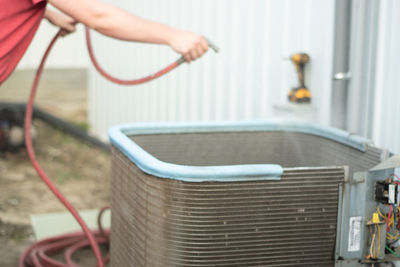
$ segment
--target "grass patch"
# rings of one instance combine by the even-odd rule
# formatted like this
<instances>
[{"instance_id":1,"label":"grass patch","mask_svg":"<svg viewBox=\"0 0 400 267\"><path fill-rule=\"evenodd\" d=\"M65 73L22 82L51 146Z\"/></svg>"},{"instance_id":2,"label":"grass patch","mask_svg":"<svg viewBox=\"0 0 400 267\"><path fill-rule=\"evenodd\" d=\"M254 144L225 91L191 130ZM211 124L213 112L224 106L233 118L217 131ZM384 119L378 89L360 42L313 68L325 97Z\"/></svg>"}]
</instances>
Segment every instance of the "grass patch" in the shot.
<instances>
[{"instance_id":1,"label":"grass patch","mask_svg":"<svg viewBox=\"0 0 400 267\"><path fill-rule=\"evenodd\" d=\"M58 174L57 179L57 183L61 185L62 185L66 182L70 180L79 180L81 178L79 174L75 172L67 171L66 172L62 172Z\"/></svg>"}]
</instances>

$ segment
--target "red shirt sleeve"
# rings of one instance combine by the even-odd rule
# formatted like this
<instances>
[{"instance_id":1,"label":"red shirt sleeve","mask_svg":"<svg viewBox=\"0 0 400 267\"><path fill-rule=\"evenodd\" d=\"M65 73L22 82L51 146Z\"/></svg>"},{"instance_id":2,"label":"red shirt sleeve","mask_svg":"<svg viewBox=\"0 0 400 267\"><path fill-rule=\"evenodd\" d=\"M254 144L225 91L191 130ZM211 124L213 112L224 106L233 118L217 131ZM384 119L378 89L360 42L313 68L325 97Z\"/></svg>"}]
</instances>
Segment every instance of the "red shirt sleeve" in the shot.
<instances>
[{"instance_id":1,"label":"red shirt sleeve","mask_svg":"<svg viewBox=\"0 0 400 267\"><path fill-rule=\"evenodd\" d=\"M38 4L38 3L46 1L47 0L31 0L34 5Z\"/></svg>"},{"instance_id":2,"label":"red shirt sleeve","mask_svg":"<svg viewBox=\"0 0 400 267\"><path fill-rule=\"evenodd\" d=\"M0 31L0 85L13 71L28 47L43 17L47 1L43 0L0 0L0 20L1 24Z\"/></svg>"}]
</instances>

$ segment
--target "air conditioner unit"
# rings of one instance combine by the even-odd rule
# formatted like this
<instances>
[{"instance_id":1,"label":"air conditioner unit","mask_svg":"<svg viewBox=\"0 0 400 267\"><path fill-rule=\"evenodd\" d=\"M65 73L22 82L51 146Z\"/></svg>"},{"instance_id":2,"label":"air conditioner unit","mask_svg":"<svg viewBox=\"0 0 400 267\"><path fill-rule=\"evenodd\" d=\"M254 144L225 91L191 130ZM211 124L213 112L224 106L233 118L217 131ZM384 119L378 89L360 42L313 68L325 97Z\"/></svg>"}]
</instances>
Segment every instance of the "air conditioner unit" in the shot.
<instances>
[{"instance_id":1,"label":"air conditioner unit","mask_svg":"<svg viewBox=\"0 0 400 267\"><path fill-rule=\"evenodd\" d=\"M388 160L389 155L386 151L374 146L366 139L335 129L310 124L273 121L268 122L160 123L133 124L114 127L109 132L112 145L112 188L111 267L149 266L317 266L360 266L367 264L392 261L389 254L385 254L386 228L385 218L391 210L397 217L400 198L397 182L391 175L399 160L395 157ZM381 215L376 216L378 206Z\"/></svg>"}]
</instances>

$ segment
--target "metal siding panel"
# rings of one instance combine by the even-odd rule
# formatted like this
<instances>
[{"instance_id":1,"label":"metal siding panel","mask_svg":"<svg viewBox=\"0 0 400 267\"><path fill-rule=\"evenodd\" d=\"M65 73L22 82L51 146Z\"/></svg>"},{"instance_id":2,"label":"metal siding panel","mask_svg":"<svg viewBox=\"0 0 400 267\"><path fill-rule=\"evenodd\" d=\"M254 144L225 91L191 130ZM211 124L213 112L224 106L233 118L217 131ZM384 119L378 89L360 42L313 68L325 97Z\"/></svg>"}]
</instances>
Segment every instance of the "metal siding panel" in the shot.
<instances>
[{"instance_id":1,"label":"metal siding panel","mask_svg":"<svg viewBox=\"0 0 400 267\"><path fill-rule=\"evenodd\" d=\"M189 65L185 65L165 77L147 84L134 87L124 87L110 84L97 74L91 72L89 113L90 123L93 132L104 136L110 126L120 123L139 121L194 120L216 120L263 119L274 116L274 110L272 106L286 103L286 95L289 89L297 84L293 66L287 59L291 53L311 50L313 76L308 84L316 96L315 106L319 106L319 95L317 91L330 92L330 75L332 46L328 44L333 35L333 8L322 7L333 7L334 0L325 1L323 6L316 0L279 1L209 0L176 0L122 1L112 2L142 17L198 32L203 33L223 49L220 54L208 53L200 60ZM94 34L93 38L96 53L102 65L113 74L127 78L138 77L154 71L179 57L168 47L120 42ZM329 106L325 107L321 106L319 110L324 114L329 111ZM325 119L326 115L320 115L320 123ZM307 19L303 14L311 14Z\"/></svg>"},{"instance_id":2,"label":"metal siding panel","mask_svg":"<svg viewBox=\"0 0 400 267\"><path fill-rule=\"evenodd\" d=\"M376 55L376 43L377 28L379 13L379 5L378 1L368 1L356 0L352 2L351 40L350 47L350 68L352 76L349 86L349 94L348 94L346 130L352 132L371 138L371 133L370 129L372 128L370 123L372 119L371 110L373 110L374 81L376 73L375 68L377 58Z\"/></svg>"},{"instance_id":3,"label":"metal siding panel","mask_svg":"<svg viewBox=\"0 0 400 267\"><path fill-rule=\"evenodd\" d=\"M310 52L312 62L309 63L308 78L308 84L310 84L311 91L313 95L313 100L316 104L318 111L318 122L326 125L330 125L330 114L331 106L330 102L332 85L333 51L334 37L334 12L327 12L324 10L335 10L335 1L312 1L312 9L310 6L310 25L308 25L310 32L310 38L304 48L305 50Z\"/></svg>"},{"instance_id":4,"label":"metal siding panel","mask_svg":"<svg viewBox=\"0 0 400 267\"><path fill-rule=\"evenodd\" d=\"M400 11L400 2L395 0L381 1L379 34L378 43L376 79L375 87L376 89L375 99L373 137L376 142L381 146L389 148L391 152L400 153L400 143L399 139L400 131L400 107L397 102L400 97L399 89L400 77L397 72L400 68L399 60L400 54L398 48L400 45L400 37L398 34L398 29L400 25L400 18L398 14Z\"/></svg>"},{"instance_id":5,"label":"metal siding panel","mask_svg":"<svg viewBox=\"0 0 400 267\"><path fill-rule=\"evenodd\" d=\"M255 117L258 119L266 118L271 112L271 97L268 97L267 89L270 84L269 81L271 81L271 67L269 63L271 57L269 53L270 49L270 42L268 42L272 20L271 21L272 14L271 5L272 7L271 1L262 1L263 6L256 10L260 13L256 15L256 24L259 25L264 23L265 29L262 33L262 42L258 43L256 49L263 59L261 66L258 70L259 70L258 76L255 81L260 84L260 85L256 94L257 99L261 102L256 112ZM264 15L267 19L262 19Z\"/></svg>"}]
</instances>

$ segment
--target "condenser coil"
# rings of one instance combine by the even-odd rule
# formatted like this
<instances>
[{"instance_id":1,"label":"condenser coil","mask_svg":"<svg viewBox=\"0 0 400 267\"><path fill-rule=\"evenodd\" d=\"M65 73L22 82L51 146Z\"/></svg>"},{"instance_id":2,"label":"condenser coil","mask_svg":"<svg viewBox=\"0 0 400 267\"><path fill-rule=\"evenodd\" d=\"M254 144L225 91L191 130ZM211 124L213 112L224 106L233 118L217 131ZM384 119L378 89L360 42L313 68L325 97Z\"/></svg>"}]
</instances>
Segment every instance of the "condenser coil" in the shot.
<instances>
[{"instance_id":1,"label":"condenser coil","mask_svg":"<svg viewBox=\"0 0 400 267\"><path fill-rule=\"evenodd\" d=\"M340 130L308 124L276 122L216 123L155 123L124 125L112 128L109 132L112 144L112 198L111 267L149 266L197 266L334 266L334 262L340 192L339 186L354 172L367 170L379 163L386 155L384 151L371 145L367 140Z\"/></svg>"}]
</instances>

